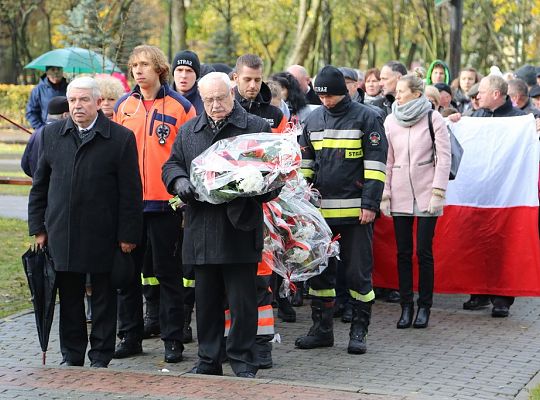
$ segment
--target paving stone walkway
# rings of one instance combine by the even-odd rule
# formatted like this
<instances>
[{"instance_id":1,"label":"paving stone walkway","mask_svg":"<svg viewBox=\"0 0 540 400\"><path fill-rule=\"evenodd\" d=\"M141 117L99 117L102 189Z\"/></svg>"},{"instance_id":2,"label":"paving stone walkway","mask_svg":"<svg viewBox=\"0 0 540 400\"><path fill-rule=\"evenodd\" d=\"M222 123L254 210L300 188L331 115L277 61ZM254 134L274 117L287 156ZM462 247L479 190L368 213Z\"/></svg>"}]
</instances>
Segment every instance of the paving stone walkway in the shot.
<instances>
[{"instance_id":1,"label":"paving stone walkway","mask_svg":"<svg viewBox=\"0 0 540 400\"><path fill-rule=\"evenodd\" d=\"M518 298L508 319L492 319L488 308L474 312L461 310L461 304L467 296L453 295L436 295L429 328L424 330L409 329L397 331L395 324L399 314L399 305L379 302L374 305L372 324L370 328L368 354L355 356L347 354L348 325L335 319L336 344L332 348L309 350L294 349L294 339L308 330L310 323L309 306L297 307L298 319L296 323L277 323L277 329L282 341L274 345L274 369L259 371L256 381L234 378L230 369L225 366L225 377L201 377L187 373L196 360L196 343L186 344L185 361L178 364L165 364L162 360L162 343L158 338L144 341L144 355L137 357L112 361L108 370L95 370L88 368L58 368L60 360L56 316L50 343L46 368L41 366L41 354L35 331L34 314L25 314L0 321L0 398L84 398L95 399L116 398L255 399L437 399L515 399L527 399L526 387L540 370L540 298Z\"/></svg>"}]
</instances>

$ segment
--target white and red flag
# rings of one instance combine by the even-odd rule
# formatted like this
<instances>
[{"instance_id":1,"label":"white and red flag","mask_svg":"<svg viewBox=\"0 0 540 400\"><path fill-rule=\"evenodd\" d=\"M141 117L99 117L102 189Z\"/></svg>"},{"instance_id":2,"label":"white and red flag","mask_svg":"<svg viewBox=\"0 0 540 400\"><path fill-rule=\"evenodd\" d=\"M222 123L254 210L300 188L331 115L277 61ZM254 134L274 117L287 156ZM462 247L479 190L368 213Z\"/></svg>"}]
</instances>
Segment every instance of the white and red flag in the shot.
<instances>
[{"instance_id":1,"label":"white and red flag","mask_svg":"<svg viewBox=\"0 0 540 400\"><path fill-rule=\"evenodd\" d=\"M463 118L451 127L456 137L465 149L456 180L449 182L447 193L447 205L437 224L434 243L435 273L435 291L439 293L468 293L495 294L511 296L540 296L540 245L538 228L539 182L539 141L532 115L517 117L491 118ZM374 243L375 263L373 278L375 286L397 288L396 248L391 218L384 217L376 221ZM415 277L417 271L415 258Z\"/></svg>"}]
</instances>

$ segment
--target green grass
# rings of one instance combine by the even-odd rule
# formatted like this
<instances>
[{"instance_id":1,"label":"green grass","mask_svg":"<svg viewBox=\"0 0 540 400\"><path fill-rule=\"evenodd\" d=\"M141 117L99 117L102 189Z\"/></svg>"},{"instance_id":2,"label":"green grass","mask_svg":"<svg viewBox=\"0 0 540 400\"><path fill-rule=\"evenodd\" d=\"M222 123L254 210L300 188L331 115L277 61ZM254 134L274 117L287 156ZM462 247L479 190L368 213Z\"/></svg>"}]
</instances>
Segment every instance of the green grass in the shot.
<instances>
[{"instance_id":1,"label":"green grass","mask_svg":"<svg viewBox=\"0 0 540 400\"><path fill-rule=\"evenodd\" d=\"M540 400L540 385L532 389L529 396L529 400Z\"/></svg>"},{"instance_id":2,"label":"green grass","mask_svg":"<svg viewBox=\"0 0 540 400\"><path fill-rule=\"evenodd\" d=\"M22 155L26 146L25 144L19 144L1 143L0 141L0 155Z\"/></svg>"},{"instance_id":3,"label":"green grass","mask_svg":"<svg viewBox=\"0 0 540 400\"><path fill-rule=\"evenodd\" d=\"M14 313L24 310L32 308L30 295L21 260L21 256L29 247L33 243L33 239L28 235L28 230L26 221L16 219L4 218L0 218L0 244L2 250L0 252L0 319Z\"/></svg>"},{"instance_id":4,"label":"green grass","mask_svg":"<svg viewBox=\"0 0 540 400\"><path fill-rule=\"evenodd\" d=\"M31 186L29 185L0 184L0 195L28 196ZM25 178L28 176L21 170L17 171L4 171L0 170L0 177ZM0 146L2 145L0 142Z\"/></svg>"}]
</instances>

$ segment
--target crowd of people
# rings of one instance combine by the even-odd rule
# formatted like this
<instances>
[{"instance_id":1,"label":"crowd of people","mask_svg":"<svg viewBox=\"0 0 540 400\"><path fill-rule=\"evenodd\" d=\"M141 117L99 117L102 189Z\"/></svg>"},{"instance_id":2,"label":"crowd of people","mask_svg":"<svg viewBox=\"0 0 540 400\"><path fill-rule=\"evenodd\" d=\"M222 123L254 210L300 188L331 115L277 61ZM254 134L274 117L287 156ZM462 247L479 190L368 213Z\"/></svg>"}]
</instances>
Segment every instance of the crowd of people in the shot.
<instances>
[{"instance_id":1,"label":"crowd of people","mask_svg":"<svg viewBox=\"0 0 540 400\"><path fill-rule=\"evenodd\" d=\"M265 79L263 59L254 54L241 55L234 66L201 63L197 54L187 49L176 54L171 65L158 47L138 45L129 57L128 73L136 85L127 92L119 80L110 76L80 76L67 83L60 67L51 65L32 92L26 116L35 130L22 157L23 170L34 179L29 198L29 228L38 245L49 249L57 269L60 300L60 344L64 366L83 366L89 340L91 367L107 367L112 359L137 356L143 352L142 340L159 335L163 342L165 363L180 363L185 344L193 341L192 316L195 306L199 358L191 373L223 375L222 364L227 359L237 377L254 378L258 369L272 367L272 340L274 336L274 304L279 318L288 323L296 320L295 306L303 305L303 295L311 298L312 327L294 343L300 349L334 346L334 317L350 323L348 354L364 354L367 350L367 336L374 299L402 304L396 328L428 328L434 288L433 240L438 217L443 214L450 169L451 147L445 117L456 123L462 116L495 117L530 114L540 117L540 69L527 65L505 76L495 66L484 78L473 68L464 68L454 80L445 62L436 59L425 69L418 67L410 71L397 60L363 72L349 67L324 66L313 80L302 65L294 65ZM199 201L190 177L191 161L218 140L249 133L268 132L283 133L291 124L303 128L298 140L302 150L301 174L321 195L320 211L340 243L340 260L331 258L326 269L303 285L288 299L277 295L281 280L261 259L263 244L263 205L280 195L278 190L217 205ZM372 284L374 225L381 212L392 217L397 245L396 266L399 288L374 288ZM492 317L507 317L514 297L474 294L462 307L472 311L493 304ZM135 275L119 289L111 286L110 277L118 251L132 258ZM414 316L413 251L416 247L419 269L417 312ZM177 194L184 206L174 211L168 201ZM86 330L87 319L92 325L89 339Z\"/></svg>"}]
</instances>

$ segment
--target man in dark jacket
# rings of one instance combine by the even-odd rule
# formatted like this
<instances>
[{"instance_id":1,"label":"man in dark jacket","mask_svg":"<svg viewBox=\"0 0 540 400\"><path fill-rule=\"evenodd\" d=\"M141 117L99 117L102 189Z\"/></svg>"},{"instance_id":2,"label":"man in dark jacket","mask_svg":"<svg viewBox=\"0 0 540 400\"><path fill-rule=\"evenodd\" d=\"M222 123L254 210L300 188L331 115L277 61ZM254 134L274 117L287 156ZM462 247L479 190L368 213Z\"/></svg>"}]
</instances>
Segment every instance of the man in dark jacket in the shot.
<instances>
[{"instance_id":1,"label":"man in dark jacket","mask_svg":"<svg viewBox=\"0 0 540 400\"><path fill-rule=\"evenodd\" d=\"M91 301L93 313L89 356L92 367L107 367L114 353L116 322L116 291L111 285L110 278L115 253L119 247L123 253L130 253L139 241L142 229L142 190L137 158L135 139L132 132L110 121L99 109L101 101L98 85L91 77L73 79L67 90L71 118L45 126L42 149L29 198L29 234L34 235L38 247L47 246L54 262L60 300L60 345L63 358L62 364L68 366L83 366L88 340L84 304L86 274L90 273L93 290Z\"/></svg>"},{"instance_id":2,"label":"man in dark jacket","mask_svg":"<svg viewBox=\"0 0 540 400\"><path fill-rule=\"evenodd\" d=\"M320 105L322 104L317 94L314 90L311 82L311 78L306 70L303 66L299 65L292 65L287 68L287 72L293 75L298 82L302 90L306 97L308 104L315 105Z\"/></svg>"},{"instance_id":3,"label":"man in dark jacket","mask_svg":"<svg viewBox=\"0 0 540 400\"><path fill-rule=\"evenodd\" d=\"M234 75L234 79L237 85L234 90L235 94L235 98L247 112L258 116L266 120L271 127L273 132L283 132L287 126L287 121L280 109L271 104L272 97L270 89L263 81L263 62L260 57L252 54L246 54L237 59Z\"/></svg>"},{"instance_id":4,"label":"man in dark jacket","mask_svg":"<svg viewBox=\"0 0 540 400\"><path fill-rule=\"evenodd\" d=\"M197 54L188 50L184 50L175 55L172 65L174 82L172 88L183 96L195 107L197 115L201 114L204 110L203 105L197 86L197 81L201 76L200 72L201 68L200 62Z\"/></svg>"},{"instance_id":5,"label":"man in dark jacket","mask_svg":"<svg viewBox=\"0 0 540 400\"><path fill-rule=\"evenodd\" d=\"M61 67L51 66L46 66L46 73L40 79L40 81L37 86L33 88L26 108L26 118L30 123L33 129L37 129L46 124L47 116L47 106L50 99L56 96L66 96L67 81L63 76L63 70Z\"/></svg>"},{"instance_id":6,"label":"man in dark jacket","mask_svg":"<svg viewBox=\"0 0 540 400\"><path fill-rule=\"evenodd\" d=\"M519 78L508 81L508 95L512 101L515 106L523 111L528 114L532 114L536 118L540 118L540 110L533 105L531 100L529 96L529 90L526 82Z\"/></svg>"},{"instance_id":7,"label":"man in dark jacket","mask_svg":"<svg viewBox=\"0 0 540 400\"><path fill-rule=\"evenodd\" d=\"M371 315L371 306L375 296L371 283L373 222L378 211L384 185L388 145L381 117L374 111L364 105L352 101L348 93L343 74L334 66L326 66L318 73L314 87L324 106L313 111L307 118L300 141L302 148L302 173L321 194L321 212L332 229L333 234L340 236L340 255L347 278L346 286L353 301L353 313L348 350L350 354L362 354L366 352L366 338ZM310 279L310 293L313 297L312 304L312 317L314 324L307 335L296 339L296 347L303 349L333 346L333 312L335 293L337 261L334 257L322 274Z\"/></svg>"},{"instance_id":8,"label":"man in dark jacket","mask_svg":"<svg viewBox=\"0 0 540 400\"><path fill-rule=\"evenodd\" d=\"M407 70L405 66L401 63L397 61L388 61L382 68L380 74L380 80L381 90L385 100L382 105L382 108L386 115L391 114L392 110L392 105L395 100L395 94L397 83L400 77L407 74Z\"/></svg>"},{"instance_id":9,"label":"man in dark jacket","mask_svg":"<svg viewBox=\"0 0 540 400\"><path fill-rule=\"evenodd\" d=\"M508 117L525 115L526 113L518 108L514 107L508 94L508 85L502 77L491 75L481 79L477 96L480 109L473 113L472 117ZM487 306L490 300L493 305L492 312L492 317L507 317L509 314L509 309L514 301L514 297L508 296L473 294L468 301L463 304L463 308L469 310L475 310ZM491 266L495 268L498 266Z\"/></svg>"},{"instance_id":10,"label":"man in dark jacket","mask_svg":"<svg viewBox=\"0 0 540 400\"><path fill-rule=\"evenodd\" d=\"M267 198L240 198L228 203L216 205L198 201L194 188L189 179L192 160L214 143L222 139L249 133L270 132L270 128L264 120L248 113L235 101L229 78L225 73L212 72L199 80L199 90L204 103L205 112L183 125L174 143L170 158L163 166L163 180L170 193L177 194L186 205L186 220L182 250L183 262L195 265L195 294L197 309L196 317L199 348L199 360L192 373L222 375L220 352L225 326L223 299L227 298L232 321L226 344L226 352L234 373L241 377L255 377L258 367L253 361L253 351L257 329L256 275L263 245L263 219L261 202L271 200Z\"/></svg>"}]
</instances>

